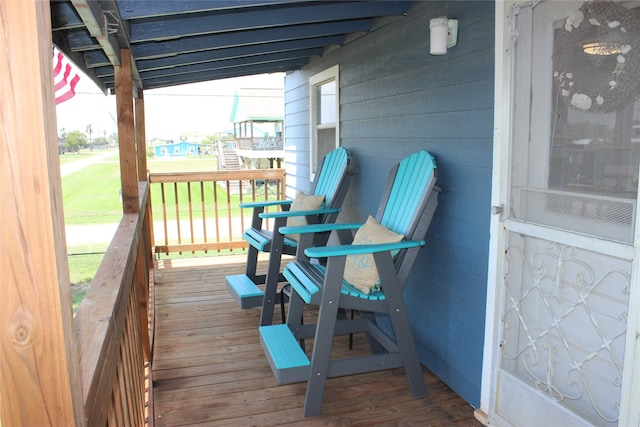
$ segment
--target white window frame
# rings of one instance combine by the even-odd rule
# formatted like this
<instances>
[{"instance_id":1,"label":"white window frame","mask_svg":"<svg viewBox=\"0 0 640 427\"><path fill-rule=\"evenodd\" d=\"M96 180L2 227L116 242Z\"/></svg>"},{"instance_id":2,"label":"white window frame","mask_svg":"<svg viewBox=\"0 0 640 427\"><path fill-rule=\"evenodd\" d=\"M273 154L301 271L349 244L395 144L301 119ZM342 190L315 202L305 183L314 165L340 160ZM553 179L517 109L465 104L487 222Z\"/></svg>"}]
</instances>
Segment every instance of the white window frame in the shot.
<instances>
[{"instance_id":1,"label":"white window frame","mask_svg":"<svg viewBox=\"0 0 640 427\"><path fill-rule=\"evenodd\" d=\"M340 120L340 104L339 65L337 64L314 75L309 78L310 120L310 144L309 148L310 156L310 180L314 180L315 170L319 161L318 148L318 131L325 129L335 129L335 148L339 148L340 134L339 128ZM335 102L336 122L332 123L319 124L320 111L319 86L335 80L336 90Z\"/></svg>"}]
</instances>

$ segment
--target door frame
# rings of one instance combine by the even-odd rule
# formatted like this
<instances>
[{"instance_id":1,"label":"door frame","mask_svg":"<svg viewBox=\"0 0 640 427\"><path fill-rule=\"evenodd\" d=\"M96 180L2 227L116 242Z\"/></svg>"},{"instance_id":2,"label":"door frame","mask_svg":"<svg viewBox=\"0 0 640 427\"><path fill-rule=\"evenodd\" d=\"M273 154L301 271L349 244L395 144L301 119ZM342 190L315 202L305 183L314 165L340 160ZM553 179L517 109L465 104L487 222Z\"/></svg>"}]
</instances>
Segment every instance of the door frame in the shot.
<instances>
[{"instance_id":1,"label":"door frame","mask_svg":"<svg viewBox=\"0 0 640 427\"><path fill-rule=\"evenodd\" d=\"M499 364L499 339L501 304L501 297L503 293L503 256L506 246L505 238L506 233L502 224L503 208L507 205L506 198L508 194L512 128L513 78L513 68L511 52L513 45L511 30L511 9L519 4L524 6L532 4L506 0L495 2L495 69L494 102L494 142L492 182L489 256L484 343L480 407L476 411L476 418L487 424L500 423L500 420L492 420L493 407L496 403L495 375ZM640 215L636 215L633 247L628 247L628 254L633 254L631 283L637 285L630 287L628 321L621 392L619 425L633 425L640 426L640 285L640 233Z\"/></svg>"}]
</instances>

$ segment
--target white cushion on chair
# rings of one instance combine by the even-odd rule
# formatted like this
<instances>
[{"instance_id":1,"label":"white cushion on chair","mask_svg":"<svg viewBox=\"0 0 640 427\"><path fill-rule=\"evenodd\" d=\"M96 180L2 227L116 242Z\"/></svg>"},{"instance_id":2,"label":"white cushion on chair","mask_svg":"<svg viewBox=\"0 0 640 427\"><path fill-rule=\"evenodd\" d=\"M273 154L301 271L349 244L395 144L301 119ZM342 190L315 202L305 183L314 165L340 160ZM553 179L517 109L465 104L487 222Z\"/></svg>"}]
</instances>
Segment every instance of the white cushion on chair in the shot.
<instances>
[{"instance_id":1,"label":"white cushion on chair","mask_svg":"<svg viewBox=\"0 0 640 427\"><path fill-rule=\"evenodd\" d=\"M370 290L379 282L379 278L373 255L369 254L351 255L347 256L344 275L344 279L365 294L369 294ZM404 237L402 234L398 234L379 224L377 220L370 215L366 222L357 232L351 245L359 245L400 242Z\"/></svg>"},{"instance_id":2,"label":"white cushion on chair","mask_svg":"<svg viewBox=\"0 0 640 427\"><path fill-rule=\"evenodd\" d=\"M320 209L325 199L325 195L308 195L301 191L296 196L291 205L289 210L290 212L297 211L304 211ZM303 226L308 225L306 216L296 216L287 218L286 226ZM299 239L299 234L286 235L289 238L298 241Z\"/></svg>"}]
</instances>

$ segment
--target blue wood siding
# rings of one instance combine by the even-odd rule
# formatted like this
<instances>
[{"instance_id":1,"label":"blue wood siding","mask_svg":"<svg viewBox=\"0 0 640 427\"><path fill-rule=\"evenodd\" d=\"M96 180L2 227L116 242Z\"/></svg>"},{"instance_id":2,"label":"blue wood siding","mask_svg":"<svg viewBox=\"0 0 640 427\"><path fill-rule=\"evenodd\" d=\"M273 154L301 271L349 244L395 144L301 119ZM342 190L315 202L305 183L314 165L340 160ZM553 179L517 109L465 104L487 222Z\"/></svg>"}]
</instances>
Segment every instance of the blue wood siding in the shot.
<instances>
[{"instance_id":1,"label":"blue wood siding","mask_svg":"<svg viewBox=\"0 0 640 427\"><path fill-rule=\"evenodd\" d=\"M475 407L479 407L484 328L488 255L492 164L494 60L494 3L481 1L449 2L413 2L407 16L386 18L379 21L371 33L354 37L347 44L316 59L301 71L289 74L285 81L285 107L287 183L290 195L309 186L309 77L335 64L340 64L340 141L352 154L353 179L340 221L361 221L377 209L388 170L397 162L415 151L423 149L430 151L438 162L438 184L442 189L439 206L427 237L427 245L420 253L405 292L407 304L422 362ZM429 56L429 20L440 15L459 20L459 43L444 56Z\"/></svg>"}]
</instances>

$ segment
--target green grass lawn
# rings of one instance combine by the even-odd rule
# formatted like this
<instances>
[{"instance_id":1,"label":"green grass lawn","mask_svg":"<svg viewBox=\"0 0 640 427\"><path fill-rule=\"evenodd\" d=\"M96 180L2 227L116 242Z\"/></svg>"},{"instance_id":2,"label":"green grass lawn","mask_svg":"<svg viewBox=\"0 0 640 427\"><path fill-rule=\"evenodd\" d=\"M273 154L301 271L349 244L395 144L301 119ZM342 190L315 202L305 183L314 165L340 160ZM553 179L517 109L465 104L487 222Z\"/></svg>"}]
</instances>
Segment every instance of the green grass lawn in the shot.
<instances>
[{"instance_id":1,"label":"green grass lawn","mask_svg":"<svg viewBox=\"0 0 640 427\"><path fill-rule=\"evenodd\" d=\"M69 225L88 224L97 224L118 222L122 215L122 204L120 200L120 174L118 162L102 162L69 174L62 178L63 202L65 217L65 224Z\"/></svg>"},{"instance_id":2,"label":"green grass lawn","mask_svg":"<svg viewBox=\"0 0 640 427\"><path fill-rule=\"evenodd\" d=\"M76 161L85 159L93 156L99 153L97 152L92 152L88 150L84 150L78 153L67 153L59 155L60 164L62 165Z\"/></svg>"},{"instance_id":3,"label":"green grass lawn","mask_svg":"<svg viewBox=\"0 0 640 427\"><path fill-rule=\"evenodd\" d=\"M119 164L116 156L107 160L72 173L62 178L63 198L63 203L65 215L65 225L100 224L119 222L122 215L122 205L120 197L120 191L121 185ZM148 167L151 172L208 171L216 170L217 160L214 156L174 160L148 160ZM187 194L186 185L180 185L178 194L179 200L187 201ZM65 163L70 158L82 159L87 156L73 154L63 155ZM152 200L161 200L159 186L152 194ZM222 192L219 196L226 197L226 193ZM191 197L200 197L199 192ZM212 189L207 193L213 193ZM199 188L193 190L198 192Z\"/></svg>"}]
</instances>

